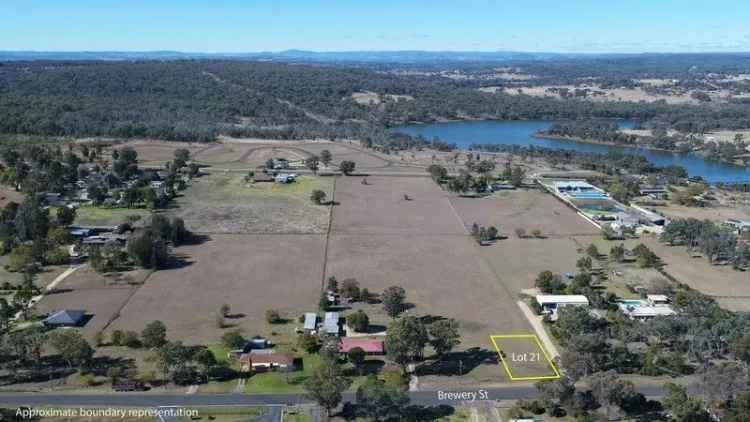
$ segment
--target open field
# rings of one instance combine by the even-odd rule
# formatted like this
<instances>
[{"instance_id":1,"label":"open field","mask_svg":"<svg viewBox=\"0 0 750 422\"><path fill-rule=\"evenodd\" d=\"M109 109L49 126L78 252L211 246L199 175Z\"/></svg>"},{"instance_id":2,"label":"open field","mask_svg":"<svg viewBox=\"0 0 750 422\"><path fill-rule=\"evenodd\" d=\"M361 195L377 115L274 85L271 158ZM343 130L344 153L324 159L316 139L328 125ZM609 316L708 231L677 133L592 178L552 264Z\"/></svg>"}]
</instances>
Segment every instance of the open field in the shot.
<instances>
[{"instance_id":1,"label":"open field","mask_svg":"<svg viewBox=\"0 0 750 422\"><path fill-rule=\"evenodd\" d=\"M111 149L119 149L126 146L131 147L137 151L138 155L139 165L148 166L163 166L167 161L171 161L174 157L174 151L178 149L187 149L191 154L195 154L209 146L209 144L193 143L177 142L153 140L142 139L116 144L104 151L104 156L111 156Z\"/></svg>"},{"instance_id":2,"label":"open field","mask_svg":"<svg viewBox=\"0 0 750 422\"><path fill-rule=\"evenodd\" d=\"M328 206L313 204L310 200L310 193L315 189L324 190L330 199L334 178L300 176L295 183L279 184L272 182L254 183L245 183L243 175L221 173L204 176L193 180L191 185L175 203L177 207L173 214L184 219L188 229L203 233L324 233L327 229L329 210Z\"/></svg>"},{"instance_id":3,"label":"open field","mask_svg":"<svg viewBox=\"0 0 750 422\"><path fill-rule=\"evenodd\" d=\"M670 203L666 206L648 206L670 218L690 218L705 219L721 221L728 219L750 220L750 204L746 205L726 206L696 207L688 207Z\"/></svg>"},{"instance_id":4,"label":"open field","mask_svg":"<svg viewBox=\"0 0 750 422\"><path fill-rule=\"evenodd\" d=\"M483 92L493 92L501 91L513 95L521 94L538 97L548 97L561 98L559 94L549 90L552 89L567 89L571 94L577 89L589 89L589 94L586 99L597 102L613 101L644 102L650 103L660 101L664 101L668 104L699 104L698 100L692 97L690 92L684 92L668 94L650 93L640 87L632 88L601 88L595 85L557 85L555 86L513 87L492 87L482 88ZM721 90L717 91L704 91L710 96L712 101L719 102L726 102L729 95L729 90Z\"/></svg>"},{"instance_id":5,"label":"open field","mask_svg":"<svg viewBox=\"0 0 750 422\"><path fill-rule=\"evenodd\" d=\"M35 307L35 312L46 313L63 309L81 309L86 311L91 317L82 328L83 334L90 339L107 325L110 320L115 318L119 309L126 303L137 287L130 283L139 283L144 281L149 273L142 271L134 271L119 282L98 274L87 266L81 268L71 275L57 287L56 292L46 295Z\"/></svg>"},{"instance_id":6,"label":"open field","mask_svg":"<svg viewBox=\"0 0 750 422\"><path fill-rule=\"evenodd\" d=\"M282 236L260 235L212 235L210 240L202 244L179 247L175 252L186 260L180 267L155 272L124 308L111 328L140 330L151 320L161 320L167 325L170 338L180 339L189 344L198 343L217 343L223 331L216 326L215 316L222 304L229 304L237 318L227 319L227 323L242 329L246 335L270 335L271 329L265 321L264 314L267 309L277 309L283 317L296 319L303 311L316 310L320 292L324 237L316 235L292 235Z\"/></svg>"},{"instance_id":7,"label":"open field","mask_svg":"<svg viewBox=\"0 0 750 422\"><path fill-rule=\"evenodd\" d=\"M336 188L336 201L340 204L334 207L333 234L445 235L462 235L467 233L461 226L449 202L447 193L443 192L430 178L404 178L368 177L368 185L363 185L359 178L345 178L338 180ZM409 199L405 199L403 195L408 195Z\"/></svg>"},{"instance_id":8,"label":"open field","mask_svg":"<svg viewBox=\"0 0 750 422\"><path fill-rule=\"evenodd\" d=\"M705 258L692 258L684 246L670 246L663 244L652 238L642 238L643 243L650 248L667 264L664 269L678 280L703 293L712 296L750 296L750 278L746 272L735 271L729 266L711 266Z\"/></svg>"}]
</instances>

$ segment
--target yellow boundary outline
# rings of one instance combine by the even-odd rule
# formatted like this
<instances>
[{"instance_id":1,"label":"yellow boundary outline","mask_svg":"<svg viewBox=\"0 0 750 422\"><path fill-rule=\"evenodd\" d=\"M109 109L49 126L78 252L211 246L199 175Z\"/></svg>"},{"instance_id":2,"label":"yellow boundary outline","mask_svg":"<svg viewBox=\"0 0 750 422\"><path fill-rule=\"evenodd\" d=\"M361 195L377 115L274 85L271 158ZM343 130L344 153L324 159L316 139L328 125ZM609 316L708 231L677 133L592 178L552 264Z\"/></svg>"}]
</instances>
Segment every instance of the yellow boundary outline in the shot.
<instances>
[{"instance_id":1,"label":"yellow boundary outline","mask_svg":"<svg viewBox=\"0 0 750 422\"><path fill-rule=\"evenodd\" d=\"M560 379L561 375L556 367L536 334L512 334L508 335L491 335L490 339L494 347L507 374L512 381L528 381L549 380ZM495 340L510 339L524 339L522 338L533 339L537 346L545 358L554 375L533 376L519 377L514 377L510 368L503 355L501 348Z\"/></svg>"}]
</instances>

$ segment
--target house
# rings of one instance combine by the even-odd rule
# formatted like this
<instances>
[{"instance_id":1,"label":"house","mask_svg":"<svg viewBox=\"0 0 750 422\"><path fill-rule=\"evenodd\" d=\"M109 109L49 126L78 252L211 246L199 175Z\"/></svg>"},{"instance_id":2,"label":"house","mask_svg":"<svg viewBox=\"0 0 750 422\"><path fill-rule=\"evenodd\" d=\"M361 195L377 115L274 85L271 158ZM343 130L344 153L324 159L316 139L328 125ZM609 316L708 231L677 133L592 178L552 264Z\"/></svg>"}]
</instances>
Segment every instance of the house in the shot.
<instances>
[{"instance_id":1,"label":"house","mask_svg":"<svg viewBox=\"0 0 750 422\"><path fill-rule=\"evenodd\" d=\"M567 306L589 306L589 302L586 296L582 295L536 295L536 302L540 305L543 314L551 315L550 317L553 321L557 319L557 313L560 308Z\"/></svg>"},{"instance_id":2,"label":"house","mask_svg":"<svg viewBox=\"0 0 750 422\"><path fill-rule=\"evenodd\" d=\"M380 340L360 338L343 337L339 345L339 351L342 353L346 353L355 348L361 348L367 355L381 355L385 353L384 341Z\"/></svg>"},{"instance_id":3,"label":"house","mask_svg":"<svg viewBox=\"0 0 750 422\"><path fill-rule=\"evenodd\" d=\"M631 319L645 320L659 316L669 316L677 314L669 304L669 298L664 295L647 295L647 300L622 300L618 302L618 306L623 313Z\"/></svg>"},{"instance_id":4,"label":"house","mask_svg":"<svg viewBox=\"0 0 750 422\"><path fill-rule=\"evenodd\" d=\"M81 310L61 310L51 314L43 320L43 325L50 327L70 327L82 325L85 319L85 311Z\"/></svg>"},{"instance_id":5,"label":"house","mask_svg":"<svg viewBox=\"0 0 750 422\"><path fill-rule=\"evenodd\" d=\"M261 354L255 353L245 353L240 356L239 360L242 372L251 372L266 371L278 369L294 369L294 359L287 354L279 353L265 353Z\"/></svg>"},{"instance_id":6,"label":"house","mask_svg":"<svg viewBox=\"0 0 750 422\"><path fill-rule=\"evenodd\" d=\"M308 332L312 332L316 330L317 326L317 315L318 314L309 312L310 313L305 313L304 318L304 330Z\"/></svg>"},{"instance_id":7,"label":"house","mask_svg":"<svg viewBox=\"0 0 750 422\"><path fill-rule=\"evenodd\" d=\"M340 334L339 316L339 312L326 312L325 317L323 323L323 332L328 335L332 335L337 336Z\"/></svg>"}]
</instances>

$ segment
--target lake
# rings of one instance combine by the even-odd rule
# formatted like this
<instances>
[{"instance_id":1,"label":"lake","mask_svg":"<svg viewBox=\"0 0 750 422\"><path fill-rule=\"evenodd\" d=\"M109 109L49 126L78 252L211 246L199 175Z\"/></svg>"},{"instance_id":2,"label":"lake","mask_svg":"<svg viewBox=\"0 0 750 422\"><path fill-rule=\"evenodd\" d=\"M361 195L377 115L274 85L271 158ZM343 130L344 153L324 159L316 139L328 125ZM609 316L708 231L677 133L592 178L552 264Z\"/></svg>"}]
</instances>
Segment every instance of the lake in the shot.
<instances>
[{"instance_id":1,"label":"lake","mask_svg":"<svg viewBox=\"0 0 750 422\"><path fill-rule=\"evenodd\" d=\"M573 150L592 153L604 153L615 151L643 156L655 165L662 166L673 164L680 165L686 168L690 176L699 176L711 183L720 182L750 181L750 169L726 163L707 161L697 154L664 152L632 147L601 145L568 140L546 139L534 138L534 134L549 127L552 122L546 121L465 121L401 126L393 128L392 130L413 135L421 135L427 139L437 137L446 142L453 143L465 150L472 144L532 145L539 147ZM620 127L627 128L633 126L631 121L618 121Z\"/></svg>"}]
</instances>

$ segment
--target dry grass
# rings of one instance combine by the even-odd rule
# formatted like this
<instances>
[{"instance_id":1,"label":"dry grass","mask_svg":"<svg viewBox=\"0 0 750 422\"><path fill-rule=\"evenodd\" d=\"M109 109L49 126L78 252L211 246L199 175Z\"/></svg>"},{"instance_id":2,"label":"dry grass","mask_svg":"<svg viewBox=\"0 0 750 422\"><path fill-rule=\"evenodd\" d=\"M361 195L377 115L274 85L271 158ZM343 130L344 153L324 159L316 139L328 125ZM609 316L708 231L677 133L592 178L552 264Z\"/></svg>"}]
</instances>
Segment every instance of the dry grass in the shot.
<instances>
[{"instance_id":1,"label":"dry grass","mask_svg":"<svg viewBox=\"0 0 750 422\"><path fill-rule=\"evenodd\" d=\"M681 282L710 296L750 296L750 285L748 273L733 270L730 266L716 266L709 264L705 258L694 258L690 256L684 246L667 246L652 238L642 238L643 243L649 247L667 264L664 269L671 275Z\"/></svg>"},{"instance_id":2,"label":"dry grass","mask_svg":"<svg viewBox=\"0 0 750 422\"><path fill-rule=\"evenodd\" d=\"M296 319L302 312L316 310L320 292L323 257L324 236L318 235L212 235L210 240L202 244L179 247L176 251L186 261L181 267L155 272L132 298L111 328L140 329L153 320L161 320L167 325L170 338L179 339L189 343L208 344L218 342L223 332L216 325L215 316L222 304L229 304L233 314L243 314L240 318L227 319L227 323L235 325L248 335L261 334L270 335L270 331L291 329L292 324L272 327L265 323L264 314L267 309L277 309L284 317Z\"/></svg>"},{"instance_id":3,"label":"dry grass","mask_svg":"<svg viewBox=\"0 0 750 422\"><path fill-rule=\"evenodd\" d=\"M203 233L323 233L327 230L329 207L311 203L310 196L312 191L317 189L325 191L330 199L334 179L321 177L300 176L295 183L279 184L272 182L254 183L245 183L243 175L218 173L192 180L192 184L176 202L177 209L172 213L183 218L190 230Z\"/></svg>"}]
</instances>

